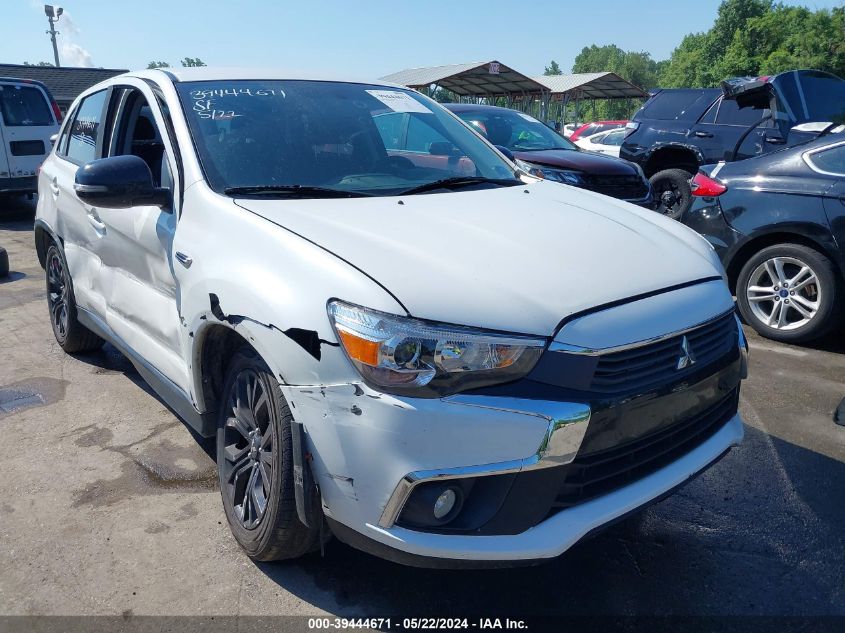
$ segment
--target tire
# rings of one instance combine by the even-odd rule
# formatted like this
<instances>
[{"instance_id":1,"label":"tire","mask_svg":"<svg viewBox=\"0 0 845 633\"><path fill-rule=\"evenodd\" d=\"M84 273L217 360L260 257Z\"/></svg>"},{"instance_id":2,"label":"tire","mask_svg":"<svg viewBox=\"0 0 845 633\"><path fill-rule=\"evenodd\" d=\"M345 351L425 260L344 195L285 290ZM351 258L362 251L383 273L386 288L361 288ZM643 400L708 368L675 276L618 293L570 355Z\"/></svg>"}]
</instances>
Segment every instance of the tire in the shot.
<instances>
[{"instance_id":1,"label":"tire","mask_svg":"<svg viewBox=\"0 0 845 633\"><path fill-rule=\"evenodd\" d=\"M79 323L71 278L62 250L55 243L51 243L46 254L45 263L47 299L52 329L57 342L66 353L74 353L92 351L100 348L105 343L101 338Z\"/></svg>"},{"instance_id":2,"label":"tire","mask_svg":"<svg viewBox=\"0 0 845 633\"><path fill-rule=\"evenodd\" d=\"M836 326L840 315L839 308L843 299L843 287L833 263L822 253L803 245L784 243L764 248L748 260L742 268L738 277L736 289L737 303L744 320L762 336L787 343L802 343L821 337Z\"/></svg>"},{"instance_id":3,"label":"tire","mask_svg":"<svg viewBox=\"0 0 845 633\"><path fill-rule=\"evenodd\" d=\"M7 252L4 248L0 247L0 278L8 276L9 272L9 261Z\"/></svg>"},{"instance_id":4,"label":"tire","mask_svg":"<svg viewBox=\"0 0 845 633\"><path fill-rule=\"evenodd\" d=\"M234 537L250 558L259 561L268 561L297 558L319 547L320 529L303 525L296 513L291 432L292 414L271 371L252 349L246 346L235 353L227 369L219 407L217 430L217 457L219 481L224 510ZM320 507L309 509L309 523L313 526L324 520ZM250 487L256 491L254 495L245 494Z\"/></svg>"},{"instance_id":5,"label":"tire","mask_svg":"<svg viewBox=\"0 0 845 633\"><path fill-rule=\"evenodd\" d=\"M655 211L676 220L680 219L692 205L692 196L690 184L691 174L681 169L668 169L656 173L650 179L653 188L657 206Z\"/></svg>"}]
</instances>

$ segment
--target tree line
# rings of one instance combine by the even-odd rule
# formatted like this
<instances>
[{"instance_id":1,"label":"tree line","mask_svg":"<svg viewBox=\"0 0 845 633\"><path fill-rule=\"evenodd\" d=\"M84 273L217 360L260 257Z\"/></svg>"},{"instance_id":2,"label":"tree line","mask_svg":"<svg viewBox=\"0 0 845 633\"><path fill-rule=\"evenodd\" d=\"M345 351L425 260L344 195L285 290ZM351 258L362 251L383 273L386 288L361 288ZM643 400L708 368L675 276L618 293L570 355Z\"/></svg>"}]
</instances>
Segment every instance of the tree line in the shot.
<instances>
[{"instance_id":1,"label":"tree line","mask_svg":"<svg viewBox=\"0 0 845 633\"><path fill-rule=\"evenodd\" d=\"M572 69L573 73L610 71L647 90L659 87L714 87L728 77L768 75L792 69L809 68L831 72L845 78L845 7L815 10L800 6L792 6L767 0L724 0L719 7L716 20L708 31L686 35L667 60L654 60L648 52L623 50L615 45L585 47L575 59ZM624 100L585 103L580 117L585 120L628 118L639 105ZM546 75L563 74L555 60L546 69Z\"/></svg>"}]
</instances>

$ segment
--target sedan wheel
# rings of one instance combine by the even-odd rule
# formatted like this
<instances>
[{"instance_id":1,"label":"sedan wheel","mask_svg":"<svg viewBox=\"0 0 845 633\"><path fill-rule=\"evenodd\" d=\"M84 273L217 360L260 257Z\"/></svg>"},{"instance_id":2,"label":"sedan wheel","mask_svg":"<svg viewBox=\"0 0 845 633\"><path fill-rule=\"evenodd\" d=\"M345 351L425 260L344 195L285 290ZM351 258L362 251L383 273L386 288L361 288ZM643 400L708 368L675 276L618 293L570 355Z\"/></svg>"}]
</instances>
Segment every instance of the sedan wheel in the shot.
<instances>
[{"instance_id":1,"label":"sedan wheel","mask_svg":"<svg viewBox=\"0 0 845 633\"><path fill-rule=\"evenodd\" d=\"M796 244L777 244L763 249L748 260L739 273L736 289L738 307L745 321L762 335L772 339L795 343L808 341L823 335L836 325L839 316L838 307L842 293L841 283L834 265L826 256L812 248Z\"/></svg>"},{"instance_id":2,"label":"sedan wheel","mask_svg":"<svg viewBox=\"0 0 845 633\"><path fill-rule=\"evenodd\" d=\"M817 314L822 296L817 274L808 264L791 257L774 257L763 262L752 272L746 292L751 310L755 317L768 326L780 330L793 330L806 326Z\"/></svg>"}]
</instances>

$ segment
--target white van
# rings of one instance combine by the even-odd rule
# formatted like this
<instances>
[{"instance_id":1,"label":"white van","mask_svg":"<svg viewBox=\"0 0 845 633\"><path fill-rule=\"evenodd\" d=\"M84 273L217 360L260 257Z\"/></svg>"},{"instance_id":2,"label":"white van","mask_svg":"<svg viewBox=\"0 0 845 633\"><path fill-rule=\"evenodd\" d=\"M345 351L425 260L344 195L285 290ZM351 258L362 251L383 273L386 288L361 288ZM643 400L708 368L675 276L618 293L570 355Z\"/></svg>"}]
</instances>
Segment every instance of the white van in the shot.
<instances>
[{"instance_id":1,"label":"white van","mask_svg":"<svg viewBox=\"0 0 845 633\"><path fill-rule=\"evenodd\" d=\"M62 114L45 85L33 80L0 77L0 194L11 193L35 193L37 189L37 170L51 149L51 137L58 132Z\"/></svg>"}]
</instances>

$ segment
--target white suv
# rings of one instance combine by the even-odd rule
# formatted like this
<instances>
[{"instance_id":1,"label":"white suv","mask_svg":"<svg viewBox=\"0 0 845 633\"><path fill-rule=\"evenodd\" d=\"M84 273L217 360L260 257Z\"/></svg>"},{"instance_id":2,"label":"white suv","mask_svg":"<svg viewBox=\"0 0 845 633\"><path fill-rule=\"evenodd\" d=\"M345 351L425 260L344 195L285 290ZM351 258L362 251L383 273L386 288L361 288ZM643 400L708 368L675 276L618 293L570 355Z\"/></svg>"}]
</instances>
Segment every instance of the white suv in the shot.
<instances>
[{"instance_id":1,"label":"white suv","mask_svg":"<svg viewBox=\"0 0 845 633\"><path fill-rule=\"evenodd\" d=\"M746 370L746 347L718 258L703 239L682 225L614 199L525 175L452 114L418 93L390 84L316 80L265 71L226 73L205 68L131 73L101 83L79 96L42 171L35 237L47 279L50 314L56 339L68 353L95 350L106 340L125 353L163 400L200 434L215 437L224 511L239 544L256 560L296 557L318 547L329 530L346 543L397 561L428 566L497 565L555 557L591 531L664 495L708 466L743 438L737 395Z\"/></svg>"}]
</instances>

